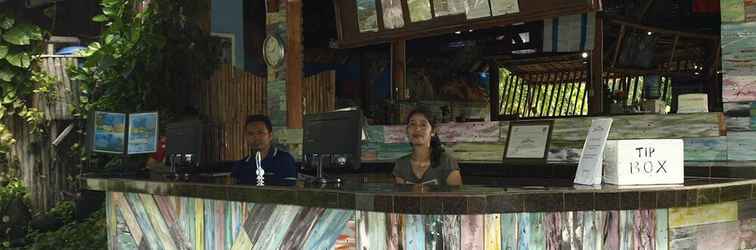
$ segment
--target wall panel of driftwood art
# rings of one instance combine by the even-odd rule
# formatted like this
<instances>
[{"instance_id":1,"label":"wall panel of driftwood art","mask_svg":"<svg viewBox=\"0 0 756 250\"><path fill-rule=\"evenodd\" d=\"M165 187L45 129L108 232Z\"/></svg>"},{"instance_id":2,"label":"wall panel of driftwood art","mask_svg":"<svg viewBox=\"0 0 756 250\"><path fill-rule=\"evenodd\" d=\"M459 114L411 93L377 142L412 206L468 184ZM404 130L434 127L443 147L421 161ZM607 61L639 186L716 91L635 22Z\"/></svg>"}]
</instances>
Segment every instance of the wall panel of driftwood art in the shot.
<instances>
[{"instance_id":1,"label":"wall panel of driftwood art","mask_svg":"<svg viewBox=\"0 0 756 250\"><path fill-rule=\"evenodd\" d=\"M253 114L269 114L266 105L266 78L227 65L223 65L216 71L206 83L200 86L200 112L208 118L208 127L205 145L208 160L212 162L216 160L233 160L240 159L247 155L248 149L244 142L244 123L247 116ZM304 78L303 87L304 109L306 113L313 113L331 111L335 109L335 71L326 71L319 74Z\"/></svg>"}]
</instances>

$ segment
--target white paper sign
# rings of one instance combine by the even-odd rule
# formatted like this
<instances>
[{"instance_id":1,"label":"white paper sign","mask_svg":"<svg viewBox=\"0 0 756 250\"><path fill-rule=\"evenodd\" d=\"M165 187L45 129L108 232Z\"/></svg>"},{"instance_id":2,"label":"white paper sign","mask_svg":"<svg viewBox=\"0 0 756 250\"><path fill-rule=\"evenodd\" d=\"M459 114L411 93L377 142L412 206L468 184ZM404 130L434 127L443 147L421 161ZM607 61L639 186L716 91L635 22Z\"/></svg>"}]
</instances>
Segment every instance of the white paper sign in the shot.
<instances>
[{"instance_id":1,"label":"white paper sign","mask_svg":"<svg viewBox=\"0 0 756 250\"><path fill-rule=\"evenodd\" d=\"M653 140L613 140L608 142L604 156L605 158L606 166L603 178L604 182L619 185L648 185L671 184L682 184L684 180L684 160L683 139L655 139Z\"/></svg>"},{"instance_id":2,"label":"white paper sign","mask_svg":"<svg viewBox=\"0 0 756 250\"><path fill-rule=\"evenodd\" d=\"M506 158L543 158L547 146L549 131L549 125L529 125L525 126L512 126L508 146L507 144Z\"/></svg>"},{"instance_id":3,"label":"white paper sign","mask_svg":"<svg viewBox=\"0 0 756 250\"><path fill-rule=\"evenodd\" d=\"M691 113L708 112L708 98L707 94L701 93L696 93L692 94L683 94L678 96L678 106L677 113Z\"/></svg>"},{"instance_id":4,"label":"white paper sign","mask_svg":"<svg viewBox=\"0 0 756 250\"><path fill-rule=\"evenodd\" d=\"M602 167L603 155L605 146L613 119L611 118L602 118L598 119L594 119L588 133L584 144L574 180L574 183L586 185L600 185L602 177Z\"/></svg>"}]
</instances>

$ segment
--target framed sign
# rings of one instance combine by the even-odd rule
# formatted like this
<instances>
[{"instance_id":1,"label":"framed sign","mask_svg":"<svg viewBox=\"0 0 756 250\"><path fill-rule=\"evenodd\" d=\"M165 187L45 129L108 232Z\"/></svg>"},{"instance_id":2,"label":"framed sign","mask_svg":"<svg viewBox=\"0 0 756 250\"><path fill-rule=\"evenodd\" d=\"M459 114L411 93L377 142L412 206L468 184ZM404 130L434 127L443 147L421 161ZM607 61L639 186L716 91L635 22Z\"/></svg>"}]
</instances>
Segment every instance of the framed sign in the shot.
<instances>
[{"instance_id":1,"label":"framed sign","mask_svg":"<svg viewBox=\"0 0 756 250\"><path fill-rule=\"evenodd\" d=\"M156 152L157 148L158 134L158 112L150 112L148 113L139 113L129 114L128 119L129 123L128 130L128 144L127 146L128 154L140 154Z\"/></svg>"},{"instance_id":2,"label":"framed sign","mask_svg":"<svg viewBox=\"0 0 756 250\"><path fill-rule=\"evenodd\" d=\"M119 154L123 154L125 149L125 144L126 140L125 136L126 122L126 114L122 113L94 111L92 142L92 151L100 153Z\"/></svg>"},{"instance_id":3,"label":"framed sign","mask_svg":"<svg viewBox=\"0 0 756 250\"><path fill-rule=\"evenodd\" d=\"M220 64L229 64L234 66L238 66L236 61L235 54L235 34L231 33L223 33L211 32L211 36L218 37L221 42L221 47Z\"/></svg>"},{"instance_id":4,"label":"framed sign","mask_svg":"<svg viewBox=\"0 0 756 250\"><path fill-rule=\"evenodd\" d=\"M125 113L94 111L90 119L88 129L90 148L92 152L124 155L143 154L156 152L158 139L158 112L135 113L131 114Z\"/></svg>"},{"instance_id":5,"label":"framed sign","mask_svg":"<svg viewBox=\"0 0 756 250\"><path fill-rule=\"evenodd\" d=\"M553 120L545 120L541 121L528 121L510 122L506 145L502 161L523 164L545 164L547 159L550 140L553 128Z\"/></svg>"}]
</instances>

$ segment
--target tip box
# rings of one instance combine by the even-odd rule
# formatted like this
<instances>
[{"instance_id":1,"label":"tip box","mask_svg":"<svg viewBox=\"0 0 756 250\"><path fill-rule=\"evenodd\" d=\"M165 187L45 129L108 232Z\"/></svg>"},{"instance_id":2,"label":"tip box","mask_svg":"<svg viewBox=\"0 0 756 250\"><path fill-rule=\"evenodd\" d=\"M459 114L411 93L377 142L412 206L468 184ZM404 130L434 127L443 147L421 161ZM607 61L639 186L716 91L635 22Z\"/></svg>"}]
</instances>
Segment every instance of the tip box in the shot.
<instances>
[{"instance_id":1,"label":"tip box","mask_svg":"<svg viewBox=\"0 0 756 250\"><path fill-rule=\"evenodd\" d=\"M643 140L612 140L608 141L604 152L604 161L603 182L618 185L645 185L668 184L682 184L684 180L684 162L683 139L645 139Z\"/></svg>"}]
</instances>

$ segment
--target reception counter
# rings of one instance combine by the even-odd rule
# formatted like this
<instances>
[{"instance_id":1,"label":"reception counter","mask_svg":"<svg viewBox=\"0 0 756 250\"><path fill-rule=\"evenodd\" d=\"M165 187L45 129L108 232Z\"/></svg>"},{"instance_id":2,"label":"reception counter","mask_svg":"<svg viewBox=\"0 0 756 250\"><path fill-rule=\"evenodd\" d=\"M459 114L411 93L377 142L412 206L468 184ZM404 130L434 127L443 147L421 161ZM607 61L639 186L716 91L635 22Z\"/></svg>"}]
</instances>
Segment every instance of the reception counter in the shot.
<instances>
[{"instance_id":1,"label":"reception counter","mask_svg":"<svg viewBox=\"0 0 756 250\"><path fill-rule=\"evenodd\" d=\"M744 249L756 247L756 221L752 220L756 212L756 180L703 178L687 178L684 185L629 188L574 186L566 179L514 178L497 180L495 185L465 185L460 187L395 185L388 183L373 183L348 179L343 185L307 185L300 183L293 187L223 185L193 181L189 182L139 178L112 178L88 176L85 180L87 188L106 192L109 245L111 249L132 249L146 247L153 249L466 249Z\"/></svg>"}]
</instances>

